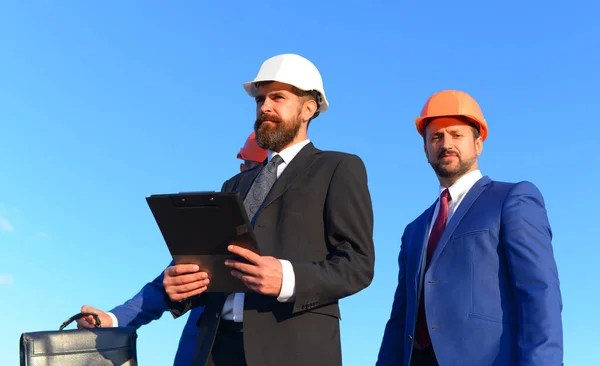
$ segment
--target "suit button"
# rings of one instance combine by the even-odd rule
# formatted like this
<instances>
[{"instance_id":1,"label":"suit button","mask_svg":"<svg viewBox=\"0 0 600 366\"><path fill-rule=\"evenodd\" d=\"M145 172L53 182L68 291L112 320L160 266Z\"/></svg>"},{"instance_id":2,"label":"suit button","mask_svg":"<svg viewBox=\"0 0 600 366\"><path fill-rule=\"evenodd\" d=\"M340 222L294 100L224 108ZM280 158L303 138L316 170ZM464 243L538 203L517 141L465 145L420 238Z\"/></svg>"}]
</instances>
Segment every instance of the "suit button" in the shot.
<instances>
[{"instance_id":1,"label":"suit button","mask_svg":"<svg viewBox=\"0 0 600 366\"><path fill-rule=\"evenodd\" d=\"M413 339L412 335L409 334L408 337L411 341Z\"/></svg>"}]
</instances>

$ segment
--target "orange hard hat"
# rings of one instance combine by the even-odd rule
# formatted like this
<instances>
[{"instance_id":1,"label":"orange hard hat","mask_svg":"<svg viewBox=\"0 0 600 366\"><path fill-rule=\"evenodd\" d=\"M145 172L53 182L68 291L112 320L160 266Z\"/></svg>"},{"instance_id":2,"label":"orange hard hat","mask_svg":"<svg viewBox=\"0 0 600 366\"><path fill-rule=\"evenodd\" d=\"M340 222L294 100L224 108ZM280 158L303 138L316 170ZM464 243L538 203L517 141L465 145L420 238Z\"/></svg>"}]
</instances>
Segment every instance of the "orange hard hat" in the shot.
<instances>
[{"instance_id":1,"label":"orange hard hat","mask_svg":"<svg viewBox=\"0 0 600 366\"><path fill-rule=\"evenodd\" d=\"M427 101L422 109L420 117L415 120L417 130L423 137L426 124L432 119L438 117L463 117L468 119L479 129L482 139L485 140L488 134L488 128L487 123L477 102L468 94L462 91L456 90L443 90L432 95Z\"/></svg>"},{"instance_id":2,"label":"orange hard hat","mask_svg":"<svg viewBox=\"0 0 600 366\"><path fill-rule=\"evenodd\" d=\"M261 163L266 159L268 155L268 151L258 146L256 140L256 136L255 132L252 132L241 149L237 155L238 159L253 161Z\"/></svg>"}]
</instances>

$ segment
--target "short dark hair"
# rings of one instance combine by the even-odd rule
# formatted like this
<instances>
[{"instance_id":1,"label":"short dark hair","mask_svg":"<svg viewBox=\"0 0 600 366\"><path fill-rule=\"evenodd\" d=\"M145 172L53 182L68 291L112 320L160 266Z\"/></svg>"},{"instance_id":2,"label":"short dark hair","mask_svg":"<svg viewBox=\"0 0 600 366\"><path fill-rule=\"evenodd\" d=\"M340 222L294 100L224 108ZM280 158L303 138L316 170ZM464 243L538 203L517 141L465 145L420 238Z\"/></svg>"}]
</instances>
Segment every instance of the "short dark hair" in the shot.
<instances>
[{"instance_id":1,"label":"short dark hair","mask_svg":"<svg viewBox=\"0 0 600 366\"><path fill-rule=\"evenodd\" d=\"M475 139L479 138L481 136L481 132L480 131L479 126L470 119L466 117L458 116L456 116L452 118L454 118L466 123L469 124L472 130L474 138ZM433 118L426 120L424 125L423 126L423 138L425 144L426 142L426 129L428 125L434 118Z\"/></svg>"}]
</instances>

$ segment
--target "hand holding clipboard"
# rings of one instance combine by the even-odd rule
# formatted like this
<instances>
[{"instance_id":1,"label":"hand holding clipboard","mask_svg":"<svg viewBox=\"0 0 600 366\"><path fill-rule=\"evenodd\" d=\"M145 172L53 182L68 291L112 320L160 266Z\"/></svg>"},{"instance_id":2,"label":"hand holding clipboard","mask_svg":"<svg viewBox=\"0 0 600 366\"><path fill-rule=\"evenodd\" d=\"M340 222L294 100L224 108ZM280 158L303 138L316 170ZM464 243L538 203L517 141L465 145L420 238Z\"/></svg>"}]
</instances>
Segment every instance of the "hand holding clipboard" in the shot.
<instances>
[{"instance_id":1,"label":"hand holding clipboard","mask_svg":"<svg viewBox=\"0 0 600 366\"><path fill-rule=\"evenodd\" d=\"M243 292L254 291L262 294L277 296L281 288L282 276L282 265L278 259L260 255L254 234L241 200L237 193L216 192L195 192L149 196L147 201L175 263L165 271L164 285L168 295L175 302L205 292Z\"/></svg>"}]
</instances>

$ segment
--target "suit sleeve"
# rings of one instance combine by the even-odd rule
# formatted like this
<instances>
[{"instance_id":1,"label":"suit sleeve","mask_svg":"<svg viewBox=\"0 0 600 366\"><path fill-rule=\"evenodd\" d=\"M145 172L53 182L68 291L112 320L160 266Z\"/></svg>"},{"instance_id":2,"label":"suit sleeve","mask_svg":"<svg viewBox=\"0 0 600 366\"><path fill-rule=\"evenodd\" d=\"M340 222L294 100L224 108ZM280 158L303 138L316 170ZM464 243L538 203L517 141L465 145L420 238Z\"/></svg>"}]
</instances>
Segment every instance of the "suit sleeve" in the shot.
<instances>
[{"instance_id":1,"label":"suit sleeve","mask_svg":"<svg viewBox=\"0 0 600 366\"><path fill-rule=\"evenodd\" d=\"M293 311L298 312L312 309L325 304L332 303L342 298L353 294L365 288L371 283L374 273L373 213L372 204L367 182L367 174L363 161L357 156L349 155L340 161L333 174L328 191L324 209L325 231L329 254L326 260L315 262L292 261L296 279L296 292Z\"/></svg>"},{"instance_id":2,"label":"suit sleeve","mask_svg":"<svg viewBox=\"0 0 600 366\"><path fill-rule=\"evenodd\" d=\"M164 312L168 309L163 299L164 287L162 282L164 274L162 273L151 282L148 283L133 297L123 304L116 307L110 311L116 316L120 327L131 327L138 328L160 318Z\"/></svg>"},{"instance_id":3,"label":"suit sleeve","mask_svg":"<svg viewBox=\"0 0 600 366\"><path fill-rule=\"evenodd\" d=\"M404 338L405 330L406 308L406 286L405 269L404 234L402 238L402 243L398 259L399 270L398 273L398 282L394 297L390 318L387 323L385 328L382 342L380 348L376 366L387 366L402 365L404 361L404 346L405 342Z\"/></svg>"},{"instance_id":4,"label":"suit sleeve","mask_svg":"<svg viewBox=\"0 0 600 366\"><path fill-rule=\"evenodd\" d=\"M520 366L560 366L563 362L563 335L561 314L562 310L562 302L557 268L552 249L552 234L542 195L534 185L528 182L521 182L513 187L506 198L502 213L502 234L518 309L518 342Z\"/></svg>"},{"instance_id":5,"label":"suit sleeve","mask_svg":"<svg viewBox=\"0 0 600 366\"><path fill-rule=\"evenodd\" d=\"M191 309L197 307L206 305L206 294L204 293L185 300L180 302L172 301L167 294L163 286L162 298L167 308L170 312L172 316L176 319L182 316ZM232 179L227 181L222 185L221 192L227 192L233 190L234 180Z\"/></svg>"}]
</instances>

